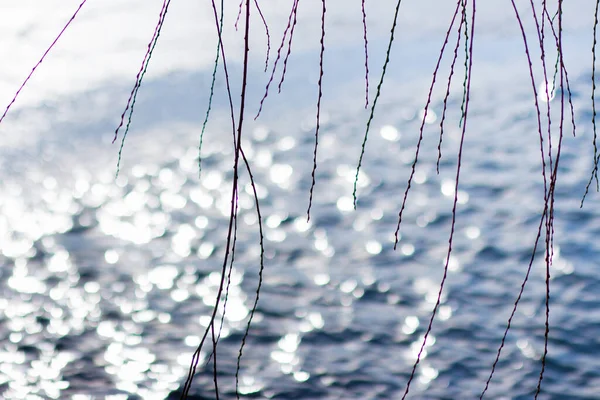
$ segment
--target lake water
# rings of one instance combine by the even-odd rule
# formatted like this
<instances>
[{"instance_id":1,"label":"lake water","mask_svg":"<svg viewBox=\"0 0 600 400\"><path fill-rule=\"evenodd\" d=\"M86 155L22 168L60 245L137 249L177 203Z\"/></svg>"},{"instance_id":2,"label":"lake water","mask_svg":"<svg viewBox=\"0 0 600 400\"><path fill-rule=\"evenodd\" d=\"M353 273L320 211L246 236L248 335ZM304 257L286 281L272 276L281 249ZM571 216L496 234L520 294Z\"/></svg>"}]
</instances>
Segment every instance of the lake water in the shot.
<instances>
[{"instance_id":1,"label":"lake water","mask_svg":"<svg viewBox=\"0 0 600 400\"><path fill-rule=\"evenodd\" d=\"M217 294L229 215L233 158L229 112L223 75L219 70L211 117L204 137L202 178L198 178L198 144L208 99L216 41L211 6L188 0L173 2L138 102L124 150L119 178L115 178L118 143L110 144L163 3L158 0L110 1L88 3L20 95L0 129L0 392L4 399L179 399L191 357L203 333ZM239 393L249 398L298 399L401 399L436 300L448 248L460 131L458 126L463 72L459 67L452 90L439 174L435 171L444 85L436 90L402 227L398 250L393 249L398 213L410 171L431 75L455 4L430 0L403 4L391 61L368 142L359 181L357 210L352 209L353 181L368 113L364 108L364 52L360 2L328 1L324 84L318 166L310 223L306 219L312 168L317 90L321 2L302 0L286 78L280 95L274 85L259 119L253 120L269 76L263 72L267 40L259 18L252 19L250 83L243 146L253 168L265 226L265 270L260 299L241 364ZM421 399L477 399L484 387L531 255L544 202L537 120L522 39L510 4L478 4L470 114L463 155L453 250L441 303L409 396ZM566 126L557 185L549 350L540 399L598 399L600 391L600 221L599 194L591 192L583 209L578 207L591 171L593 157L590 91L593 4L574 0L565 6L565 53L578 127L575 139ZM531 399L535 393L544 347L546 275L543 253L539 251L486 399ZM0 14L0 106L4 106L81 1L68 0L10 1ZM247 174L241 176L236 254L218 352L221 398L234 398L236 358L257 287L260 249L256 214ZM381 71L395 3L367 1L371 100ZM224 38L236 103L239 97L243 32L233 29L238 4L227 4ZM260 2L270 27L272 63L291 6L265 0ZM214 399L208 353L204 352L190 398ZM518 4L529 33L533 25L527 1ZM446 60L439 81L446 81L449 64ZM551 103L558 111L559 94Z\"/></svg>"}]
</instances>

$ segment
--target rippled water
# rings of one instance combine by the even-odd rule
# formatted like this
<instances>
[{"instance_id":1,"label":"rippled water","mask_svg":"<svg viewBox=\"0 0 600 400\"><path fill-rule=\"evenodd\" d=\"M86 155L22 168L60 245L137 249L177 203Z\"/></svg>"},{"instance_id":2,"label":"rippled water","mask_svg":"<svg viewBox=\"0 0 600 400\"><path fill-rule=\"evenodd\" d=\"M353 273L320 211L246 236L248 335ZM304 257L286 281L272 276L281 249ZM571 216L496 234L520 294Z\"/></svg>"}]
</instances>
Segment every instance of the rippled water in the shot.
<instances>
[{"instance_id":1,"label":"rippled water","mask_svg":"<svg viewBox=\"0 0 600 400\"><path fill-rule=\"evenodd\" d=\"M72 29L90 33L83 44L74 32L40 70L40 76L0 128L0 361L0 392L5 399L177 399L193 353L208 322L218 288L228 220L233 153L222 78L204 143L202 176L198 179L197 146L207 98L214 47L198 43L211 16L191 1L173 7L172 24L165 27L164 47L157 49L156 66L141 94L119 177L115 179L117 147L109 143L161 1L132 3L135 13L114 2L93 6ZM438 130L442 94L434 99L397 250L393 249L397 217L414 154L424 97L448 14L442 9L419 26L415 21L431 4L407 5L389 77L371 133L359 182L358 209L352 208L352 186L367 113L362 108L362 32L354 29L360 9L349 11L340 0L330 5L331 44L326 60L324 110L315 193L310 223L306 219L312 160L318 45L316 11L307 4L301 16L307 27L298 33L283 93L268 98L264 114L256 121L248 120L243 147L252 164L265 225L266 263L260 300L242 362L240 393L252 398L303 399L400 399L437 297L448 245L459 133L457 125L460 87L454 92L452 121L446 129L440 175L436 173ZM411 390L413 398L442 399L476 398L483 388L528 264L544 203L536 122L520 35L507 7L482 6L478 55L460 187L456 233L442 303ZM580 43L592 40L583 4L567 18L571 81L579 127L578 136L565 138L557 193L549 353L541 399L596 399L600 391L600 308L600 261L598 194L592 192L583 210L578 205L591 169L589 50ZM540 252L486 399L532 399L539 374L544 332L545 270ZM234 397L235 361L258 283L259 253L257 220L248 176L242 174L237 248L218 354L223 398ZM56 13L13 5L9 43L23 47L25 56L8 52L15 65L1 72L2 100L7 99L48 38L77 5L52 1ZM372 70L379 70L383 57L390 4L372 7ZM213 397L211 368L202 366L192 391L197 399ZM264 73L253 69L249 96L254 111L263 92ZM122 40L97 33L110 21L122 28ZM273 6L269 12L276 32L287 9ZM57 70L74 71L67 80L54 79ZM255 34L257 52L264 47L264 36ZM232 70L240 72L231 50Z\"/></svg>"}]
</instances>

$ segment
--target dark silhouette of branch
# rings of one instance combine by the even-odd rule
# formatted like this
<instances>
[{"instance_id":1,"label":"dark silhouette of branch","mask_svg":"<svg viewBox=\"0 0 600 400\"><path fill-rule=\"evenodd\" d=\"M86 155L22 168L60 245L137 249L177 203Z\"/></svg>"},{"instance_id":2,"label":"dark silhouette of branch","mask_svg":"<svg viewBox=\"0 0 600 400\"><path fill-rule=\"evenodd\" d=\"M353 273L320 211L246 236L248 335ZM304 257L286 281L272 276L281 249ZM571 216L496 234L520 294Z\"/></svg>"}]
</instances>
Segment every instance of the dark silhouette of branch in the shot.
<instances>
[{"instance_id":1,"label":"dark silhouette of branch","mask_svg":"<svg viewBox=\"0 0 600 400\"><path fill-rule=\"evenodd\" d=\"M293 19L290 31L290 35L288 40L287 51L283 61L283 69L282 73L278 87L278 92L281 93L281 89L284 81L287 69L288 60L291 53L293 37L295 29L297 22L297 11L299 0L295 0L293 11Z\"/></svg>"},{"instance_id":2,"label":"dark silhouette of branch","mask_svg":"<svg viewBox=\"0 0 600 400\"><path fill-rule=\"evenodd\" d=\"M266 72L268 67L270 52L271 46L270 42L270 38L269 27L260 7L258 0L254 0L254 3L256 7L263 24L265 31L267 43L267 47L265 61L265 65L264 72Z\"/></svg>"},{"instance_id":3,"label":"dark silhouette of branch","mask_svg":"<svg viewBox=\"0 0 600 400\"><path fill-rule=\"evenodd\" d=\"M406 203L416 169L422 141L424 129L432 97L432 95L440 65L447 45L450 34L456 20L462 1L463 0L459 0L446 33L443 44L441 48L433 74L423 114L419 131L419 136L416 147L415 154L415 158L412 164L411 171L407 184L399 213L397 226L395 233L394 250L396 249L399 239L399 232Z\"/></svg>"},{"instance_id":4,"label":"dark silhouette of branch","mask_svg":"<svg viewBox=\"0 0 600 400\"><path fill-rule=\"evenodd\" d=\"M402 1L403 0L398 0L395 9L392 27L390 31L390 38L388 42L388 46L386 52L386 56L378 85L377 84L376 94L372 104L370 114L367 122L358 163L357 165L353 191L353 205L356 210L357 196L357 187L359 174L365 150L371 123L374 117L374 114L378 99L379 99L388 64L389 64L391 52L391 48L394 40L394 36L397 24L399 11Z\"/></svg>"},{"instance_id":5,"label":"dark silhouette of branch","mask_svg":"<svg viewBox=\"0 0 600 400\"><path fill-rule=\"evenodd\" d=\"M4 120L10 109L15 102L21 92L27 84L30 79L33 75L36 70L41 64L45 58L55 45L69 26L74 20L80 11L87 1L88 0L83 0L78 7L74 13L71 17L63 27L59 33L50 45L46 50L40 59L32 69L15 94L13 98L7 106L5 110L0 118L0 124Z\"/></svg>"},{"instance_id":6,"label":"dark silhouette of branch","mask_svg":"<svg viewBox=\"0 0 600 400\"><path fill-rule=\"evenodd\" d=\"M255 120L259 117L263 107L263 104L267 97L268 96L269 88L274 78L274 75L281 55L281 51L284 45L287 34L290 29L292 25L292 20L295 19L296 12L299 0L294 0L288 19L287 25L284 31L280 45L278 48L276 58L274 62L270 77L268 82L265 88L265 92L260 102L259 109L255 117L254 118ZM291 38L290 41L291 44ZM289 52L289 46L288 49Z\"/></svg>"},{"instance_id":7,"label":"dark silhouette of branch","mask_svg":"<svg viewBox=\"0 0 600 400\"><path fill-rule=\"evenodd\" d=\"M198 149L198 168L199 178L201 177L202 167L202 154L201 152L203 143L203 139L206 127L209 117L212 106L212 102L214 94L214 90L216 79L216 75L219 61L221 46L221 40L218 39L215 59L213 69L208 104L206 113L205 118L203 122L200 137ZM218 22L218 37L220 38L222 35L223 22L224 10L224 2L221 1L220 19Z\"/></svg>"},{"instance_id":8,"label":"dark silhouette of branch","mask_svg":"<svg viewBox=\"0 0 600 400\"><path fill-rule=\"evenodd\" d=\"M369 77L368 54L368 49L367 26L366 18L365 1L367 0L362 0L361 3L362 18L363 24L364 49L365 51L365 110L368 106L369 102Z\"/></svg>"},{"instance_id":9,"label":"dark silhouette of branch","mask_svg":"<svg viewBox=\"0 0 600 400\"><path fill-rule=\"evenodd\" d=\"M165 0L161 9L156 27L153 36L149 43L141 66L136 77L136 81L130 95L125 108L121 116L119 124L116 129L114 134L113 143L115 142L118 136L118 132L123 125L125 116L125 115L129 109L128 119L125 131L123 135L118 153L116 176L118 176L120 170L120 166L125 140L129 130L136 100L139 89L140 88L148 67L154 50L159 38L166 15L170 4L170 0Z\"/></svg>"},{"instance_id":10,"label":"dark silhouette of branch","mask_svg":"<svg viewBox=\"0 0 600 400\"><path fill-rule=\"evenodd\" d=\"M317 153L320 123L320 117L322 93L323 64L323 60L325 48L324 42L325 34L325 21L326 5L325 0L322 0L321 32L320 45L321 45L319 67L318 92L315 137L315 142L313 156L313 166L311 176L312 180L309 197L309 203L307 211L307 221L310 221L310 214L313 196L313 192L316 181L316 177L315 177L317 166Z\"/></svg>"},{"instance_id":11,"label":"dark silhouette of branch","mask_svg":"<svg viewBox=\"0 0 600 400\"><path fill-rule=\"evenodd\" d=\"M427 339L432 329L433 323L441 302L443 291L447 276L455 230L456 216L456 212L458 200L458 192L461 168L462 160L463 148L466 131L469 104L472 73L473 46L476 11L476 0L472 0L471 29L471 39L469 43L469 57L468 75L466 96L463 122L459 147L457 158L457 165L455 181L451 228L448 241L448 249L444 267L444 271L435 305L433 310L419 351L406 386L402 400L405 400L409 393L411 382L413 381L417 367L420 362L422 353L426 345Z\"/></svg>"},{"instance_id":12,"label":"dark silhouette of branch","mask_svg":"<svg viewBox=\"0 0 600 400\"><path fill-rule=\"evenodd\" d=\"M454 73L455 66L458 56L458 50L460 45L462 28L466 21L466 0L462 0L462 5L461 20L459 26L457 30L457 38L453 54L453 59L451 63L449 76L447 83L447 89L443 101L442 113L440 123L440 132L438 144L438 156L436 164L436 171L439 175L439 168L442 155L441 152L442 141L443 141L444 124L446 116L448 101L449 98L452 80ZM464 38L469 38L466 34Z\"/></svg>"},{"instance_id":13,"label":"dark silhouette of branch","mask_svg":"<svg viewBox=\"0 0 600 400\"><path fill-rule=\"evenodd\" d=\"M593 35L592 58L592 73L591 77L592 83L592 91L591 95L592 105L593 141L594 152L593 161L593 169L589 180L586 186L584 194L581 201L580 208L582 208L583 204L593 180L596 179L596 190L600 192L600 185L598 177L598 168L600 160L600 154L598 153L597 138L597 129L596 116L597 114L595 100L595 96L596 86L595 81L596 59L597 32L598 26L598 13L600 4L600 0L596 0L594 18Z\"/></svg>"}]
</instances>

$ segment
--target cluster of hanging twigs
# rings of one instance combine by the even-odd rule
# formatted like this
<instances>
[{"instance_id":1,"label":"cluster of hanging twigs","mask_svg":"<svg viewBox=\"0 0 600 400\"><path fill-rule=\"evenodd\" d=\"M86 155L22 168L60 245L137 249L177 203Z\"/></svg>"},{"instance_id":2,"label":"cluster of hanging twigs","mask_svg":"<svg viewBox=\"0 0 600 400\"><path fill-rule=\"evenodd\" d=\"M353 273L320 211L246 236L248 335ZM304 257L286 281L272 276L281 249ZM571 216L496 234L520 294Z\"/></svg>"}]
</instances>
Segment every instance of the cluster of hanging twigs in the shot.
<instances>
[{"instance_id":1,"label":"cluster of hanging twigs","mask_svg":"<svg viewBox=\"0 0 600 400\"><path fill-rule=\"evenodd\" d=\"M481 400L489 388L532 268L538 246L543 234L545 249L545 316L544 349L541 359L541 368L535 392L536 400L540 392L546 363L550 325L550 269L553 257L555 194L565 118L571 118L574 136L575 132L575 118L567 70L563 56L563 0L557 0L552 6L545 0L536 5L530 0L528 15L534 23L539 50L540 65L534 68L530 38L524 26L525 16L511 0L517 26L522 36L528 67L537 119L544 193L544 205L529 263L484 387L480 395ZM193 356L188 375L181 394L181 399L187 399L201 356L201 352L210 334L212 348L207 363L212 363L215 398L219 398L217 350L225 315L234 260L237 235L239 171L240 161L245 165L253 192L257 215L260 240L260 262L258 283L254 300L238 353L236 368L236 392L239 399L239 375L243 353L260 295L264 269L264 250L262 216L251 167L242 147L243 123L246 111L246 92L249 63L249 41L251 14L254 7L261 19L266 33L267 47L264 71L268 70L271 44L268 24L260 8L259 1L241 0L235 27L243 20L244 50L242 80L240 92L239 113L236 120L223 38L224 0L220 0L220 9L213 0L212 7L218 39L207 110L200 137L198 156L200 174L203 135L210 115L216 76L219 65L223 67L229 104L234 151L230 214L219 287L209 323ZM408 379L402 399L407 397L440 304L447 276L454 235L463 149L468 121L476 19L476 0L457 0L433 74L421 121L414 159L398 215L394 249L398 243L401 223L419 158L426 120L432 101L432 95L448 45L453 40L452 58L443 100L439 134L437 168L438 174L449 95L461 46L464 57L464 70L460 111L460 142L458 150L451 224L443 274L437 298L417 356ZM156 26L129 97L114 134L113 143L117 139L120 128L125 125L118 154L117 171L118 175L125 141L131 122L137 94L140 89L162 29L171 0L164 0L161 8ZM299 0L293 0L288 18L255 119L259 117L284 50L283 66L278 86L279 93L284 81L297 20ZM353 193L355 208L357 200L357 183L365 152L369 132L390 60L402 0L397 0L385 58L370 110L357 164ZM326 0L322 0L319 69L317 88L316 122L312 175L307 214L309 220L315 184L324 67L326 20ZM593 180L599 188L598 167L600 156L597 145L595 87L596 42L599 4L597 0L594 17L592 56L592 81L593 169L581 202L581 207ZM22 83L0 118L0 124L35 71L88 0L83 0L75 12ZM365 108L369 107L369 62L366 7L365 0L361 0L361 4L365 57ZM558 142L553 150L551 101L555 93L559 94ZM535 71L540 68L542 72L543 93L539 93ZM547 61L549 47L556 55L553 72ZM218 329L215 327L221 300L223 309ZM565 102L570 106L570 116L566 117ZM543 113L540 98L546 106Z\"/></svg>"}]
</instances>

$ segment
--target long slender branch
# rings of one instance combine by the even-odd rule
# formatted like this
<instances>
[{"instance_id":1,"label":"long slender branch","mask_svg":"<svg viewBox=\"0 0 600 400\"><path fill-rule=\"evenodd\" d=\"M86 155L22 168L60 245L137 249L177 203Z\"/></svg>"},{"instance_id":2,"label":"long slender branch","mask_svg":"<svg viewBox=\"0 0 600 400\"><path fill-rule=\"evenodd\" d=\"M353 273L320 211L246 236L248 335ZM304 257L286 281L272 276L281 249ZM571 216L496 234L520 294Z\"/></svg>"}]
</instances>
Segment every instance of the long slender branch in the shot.
<instances>
[{"instance_id":1,"label":"long slender branch","mask_svg":"<svg viewBox=\"0 0 600 400\"><path fill-rule=\"evenodd\" d=\"M460 177L463 151L466 132L470 95L472 72L473 47L476 10L476 0L472 0L471 33L471 40L469 44L469 54L470 56L468 70L468 74L464 116L458 153L457 158L457 164L454 193L451 228L448 241L448 249L444 269L444 271L435 305L430 318L420 349L408 380L402 400L405 400L409 392L411 383L415 375L417 366L420 362L422 354L427 342L427 339L432 330L433 323L440 305L444 287L447 276L455 231L456 215L458 199L458 192Z\"/></svg>"},{"instance_id":2,"label":"long slender branch","mask_svg":"<svg viewBox=\"0 0 600 400\"><path fill-rule=\"evenodd\" d=\"M7 106L0 119L1 124L12 106L16 101L21 92L27 84L37 69L41 64L52 49L70 25L74 20L80 11L87 1L88 0L83 0L78 7L74 13L71 17L63 27L59 33L50 45L46 50L40 59L32 69L15 94L13 98Z\"/></svg>"}]
</instances>

